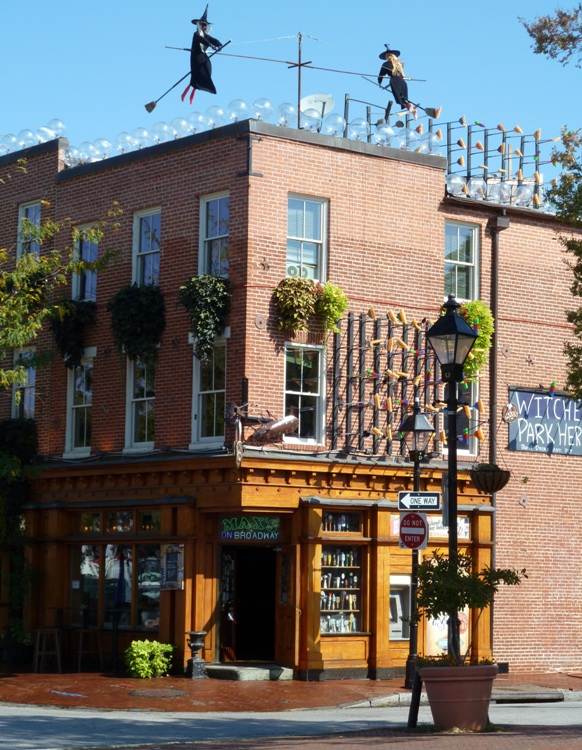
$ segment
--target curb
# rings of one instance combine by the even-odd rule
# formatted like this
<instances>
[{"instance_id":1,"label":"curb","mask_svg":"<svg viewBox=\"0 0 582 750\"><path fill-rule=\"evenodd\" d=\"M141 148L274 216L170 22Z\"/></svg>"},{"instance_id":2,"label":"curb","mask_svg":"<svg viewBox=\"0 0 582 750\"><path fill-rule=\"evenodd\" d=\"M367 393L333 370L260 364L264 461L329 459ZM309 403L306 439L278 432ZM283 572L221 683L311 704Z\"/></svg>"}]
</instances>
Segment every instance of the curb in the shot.
<instances>
[{"instance_id":1,"label":"curb","mask_svg":"<svg viewBox=\"0 0 582 750\"><path fill-rule=\"evenodd\" d=\"M516 689L498 690L492 693L491 702L499 704L518 703L535 703L568 702L582 701L582 691L541 688L532 690L522 691ZM397 693L386 696L357 702L340 706L347 709L395 707L405 707L411 705L411 692ZM419 705L429 705L426 692L422 691Z\"/></svg>"}]
</instances>

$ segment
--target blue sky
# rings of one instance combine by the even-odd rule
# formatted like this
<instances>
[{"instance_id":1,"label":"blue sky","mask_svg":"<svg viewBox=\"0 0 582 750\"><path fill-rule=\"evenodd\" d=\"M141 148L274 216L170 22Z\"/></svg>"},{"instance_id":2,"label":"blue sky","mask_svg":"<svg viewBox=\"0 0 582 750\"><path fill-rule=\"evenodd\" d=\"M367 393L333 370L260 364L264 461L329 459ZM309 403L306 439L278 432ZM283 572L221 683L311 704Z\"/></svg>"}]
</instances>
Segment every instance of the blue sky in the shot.
<instances>
[{"instance_id":1,"label":"blue sky","mask_svg":"<svg viewBox=\"0 0 582 750\"><path fill-rule=\"evenodd\" d=\"M368 3L364 6L342 0L331 3L302 0L292 2L215 0L208 6L213 35L223 42L233 39L225 53L296 61L299 31L303 36L303 59L321 67L376 75L380 67L379 54L385 43L401 50L407 76L427 80L410 84L410 98L426 106L443 106L442 123L462 117L494 127L501 122L508 130L518 124L526 134L541 128L543 139L559 135L562 124L574 129L582 127L581 70L533 55L530 39L518 20L549 12L556 4L548 0L490 0L486 4L459 0ZM42 126L56 117L64 122L71 145L102 138L113 141L118 133L162 122L216 105L226 108L234 98L249 103L266 96L276 108L281 102L297 102L297 73L284 64L215 56L213 63L217 96L197 91L193 106L180 100L183 83L163 99L149 115L143 105L156 99L189 70L188 54L165 46L189 47L194 27L189 21L203 12L205 3L191 0L101 0L97 2L28 0L25 13L19 4L3 2L2 15L0 136ZM332 93L338 111L342 112L345 95L384 107L389 96L357 75L303 70L302 93ZM352 102L350 117L364 115L365 105Z\"/></svg>"}]
</instances>

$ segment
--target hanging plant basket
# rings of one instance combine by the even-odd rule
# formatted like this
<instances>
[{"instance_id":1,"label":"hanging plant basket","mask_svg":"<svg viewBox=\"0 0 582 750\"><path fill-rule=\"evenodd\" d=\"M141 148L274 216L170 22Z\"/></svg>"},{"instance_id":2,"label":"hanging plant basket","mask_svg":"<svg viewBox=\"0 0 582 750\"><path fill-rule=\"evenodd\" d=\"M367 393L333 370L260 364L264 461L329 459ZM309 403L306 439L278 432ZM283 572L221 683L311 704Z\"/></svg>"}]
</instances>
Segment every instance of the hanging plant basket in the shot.
<instances>
[{"instance_id":1,"label":"hanging plant basket","mask_svg":"<svg viewBox=\"0 0 582 750\"><path fill-rule=\"evenodd\" d=\"M232 293L231 285L228 279L207 274L191 277L179 289L178 300L187 309L192 332L195 338L194 355L203 362L212 356L215 337L221 334L225 327L228 314L230 310Z\"/></svg>"},{"instance_id":2,"label":"hanging plant basket","mask_svg":"<svg viewBox=\"0 0 582 750\"><path fill-rule=\"evenodd\" d=\"M486 494L491 494L501 491L507 484L511 476L510 472L492 464L481 464L470 470L470 475L474 485L478 490Z\"/></svg>"},{"instance_id":3,"label":"hanging plant basket","mask_svg":"<svg viewBox=\"0 0 582 750\"><path fill-rule=\"evenodd\" d=\"M84 334L85 326L92 323L96 320L96 305L95 301L73 300L63 300L54 307L51 317L51 329L62 356L65 366L70 369L77 367L81 362L84 352Z\"/></svg>"},{"instance_id":4,"label":"hanging plant basket","mask_svg":"<svg viewBox=\"0 0 582 750\"><path fill-rule=\"evenodd\" d=\"M289 277L282 280L273 292L272 298L277 319L277 328L284 331L301 332L311 331L319 326L323 328L324 335L330 332L339 332L338 324L348 307L348 298L340 287L329 281L323 284L306 278L298 277Z\"/></svg>"},{"instance_id":5,"label":"hanging plant basket","mask_svg":"<svg viewBox=\"0 0 582 750\"><path fill-rule=\"evenodd\" d=\"M111 313L113 334L118 345L130 360L141 359L155 361L158 347L161 341L166 322L164 297L159 287L152 285L141 285L133 284L121 288L108 303L108 309Z\"/></svg>"}]
</instances>

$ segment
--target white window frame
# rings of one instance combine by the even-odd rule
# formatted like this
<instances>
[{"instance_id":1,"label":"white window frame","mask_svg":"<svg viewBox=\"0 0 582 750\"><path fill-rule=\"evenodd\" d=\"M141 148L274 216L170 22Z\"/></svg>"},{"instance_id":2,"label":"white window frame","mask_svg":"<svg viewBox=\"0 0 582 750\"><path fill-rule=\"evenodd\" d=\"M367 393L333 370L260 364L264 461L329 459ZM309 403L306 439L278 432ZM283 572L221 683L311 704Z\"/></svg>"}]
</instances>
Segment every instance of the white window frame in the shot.
<instances>
[{"instance_id":1,"label":"white window frame","mask_svg":"<svg viewBox=\"0 0 582 750\"><path fill-rule=\"evenodd\" d=\"M408 641L410 636L410 626L409 622L410 614L411 592L411 576L407 575L390 575L389 610L390 617L389 634L389 640L392 642ZM393 608L396 608L397 622L392 620Z\"/></svg>"},{"instance_id":2,"label":"white window frame","mask_svg":"<svg viewBox=\"0 0 582 750\"><path fill-rule=\"evenodd\" d=\"M314 420L315 432L314 437L304 438L299 436L301 425L301 413L299 417L299 427L296 433L285 435L283 439L285 443L300 445L325 445L326 388L326 348L322 346L302 344L297 344L290 342L285 342L283 353L284 357L283 365L284 369L284 383L283 416L287 416L286 402L288 394L294 394L298 391L287 391L286 387L287 373L287 351L300 349L306 351L312 350L319 352L319 367L318 378L319 388L317 393L299 391L300 395L309 398L316 396L316 412Z\"/></svg>"},{"instance_id":3,"label":"white window frame","mask_svg":"<svg viewBox=\"0 0 582 750\"><path fill-rule=\"evenodd\" d=\"M144 402L153 402L155 416L155 385L154 387L154 397L134 398L135 365L143 360L132 360L127 357L126 376L126 410L125 433L125 447L122 453L141 453L151 451L155 448L155 440L143 441L135 441L135 431L136 409L138 405Z\"/></svg>"},{"instance_id":4,"label":"white window frame","mask_svg":"<svg viewBox=\"0 0 582 750\"><path fill-rule=\"evenodd\" d=\"M206 450L219 448L224 445L225 436L221 435L206 437L200 437L200 430L201 419L200 398L202 394L199 387L201 380L201 363L199 359L193 355L193 379L192 402L191 433L191 442L189 446L189 450ZM230 338L230 327L226 327L221 335L215 338L214 346L225 346L225 395L226 397L226 376L228 365L228 341ZM189 343L194 346L195 340L193 334L189 334Z\"/></svg>"},{"instance_id":5,"label":"white window frame","mask_svg":"<svg viewBox=\"0 0 582 750\"><path fill-rule=\"evenodd\" d=\"M327 199L292 193L287 196L286 268L286 276L299 276L308 277L301 264L290 263L288 259L288 246L290 241L299 242L311 242L318 245L316 270L313 279L315 281L325 282L327 278L327 259L328 223L329 203ZM304 233L301 235L290 235L289 230L289 217L290 201L294 200L301 201L305 203L310 203L320 206L319 227L320 240L306 237Z\"/></svg>"},{"instance_id":6,"label":"white window frame","mask_svg":"<svg viewBox=\"0 0 582 750\"><path fill-rule=\"evenodd\" d=\"M459 266L472 268L470 281L472 297L459 297L456 295L457 285L451 290L446 288L446 275L445 278L445 288L444 301L448 300L448 295L452 292L459 303L468 302L478 298L479 282L479 267L480 247L479 243L480 235L480 225L471 223L447 219L445 222L445 244L446 242L446 227L451 226L458 227L470 230L472 235L472 263L468 264L463 262L453 261L447 260L445 254L445 266L448 264ZM467 447L463 447L458 443L457 448L458 454L462 456L474 456L478 454L477 439L471 434L469 434ZM469 397L469 403L471 407L477 402L479 397L478 383L468 383L468 389L464 391ZM472 409L473 413L477 413L475 409ZM447 448L445 445L445 453Z\"/></svg>"},{"instance_id":7,"label":"white window frame","mask_svg":"<svg viewBox=\"0 0 582 750\"><path fill-rule=\"evenodd\" d=\"M36 378L37 370L36 366L26 367L28 374L28 379L26 384L13 383L13 394L11 414L13 419L24 418L34 419L36 407ZM29 356L34 356L36 350L33 348L24 348L26 349L15 350L13 360L15 368L21 358L25 359ZM32 413L29 417L23 414L23 409L29 395L32 400ZM19 391L21 394L20 403L17 403L17 399L16 395ZM30 374L31 370L34 374L31 384Z\"/></svg>"},{"instance_id":8,"label":"white window frame","mask_svg":"<svg viewBox=\"0 0 582 750\"><path fill-rule=\"evenodd\" d=\"M73 273L72 278L72 299L83 301L96 301L97 293L97 270L88 270L86 271ZM92 242L84 236L84 232L93 229L95 226L90 224L82 227L77 227L80 233L80 237L75 244L74 251L74 256L76 260L82 259L81 248L82 242L87 242L97 248L96 260L99 256L99 243ZM87 283L90 278L89 285L94 292L87 297ZM81 296L82 291L85 293Z\"/></svg>"},{"instance_id":9,"label":"white window frame","mask_svg":"<svg viewBox=\"0 0 582 750\"><path fill-rule=\"evenodd\" d=\"M74 431L75 423L75 413L77 408L92 409L92 401L86 404L81 407L77 407L74 402L75 388L75 379L77 367L67 370L67 406L66 429L66 448L63 458L83 458L91 455L91 445L85 446L74 446L75 435ZM97 352L96 347L89 347L84 350L84 355L81 361L81 366L85 367L90 364L93 367Z\"/></svg>"},{"instance_id":10,"label":"white window frame","mask_svg":"<svg viewBox=\"0 0 582 750\"><path fill-rule=\"evenodd\" d=\"M159 282L159 278L161 267L161 207L156 207L134 213L133 223L133 259L132 282L141 285L145 285L143 274L143 262L145 257L149 255L158 255L158 273L155 282L146 284L157 286ZM141 241L141 228L142 220L159 214L160 220L160 230L159 247L157 251L150 251L142 252Z\"/></svg>"},{"instance_id":11,"label":"white window frame","mask_svg":"<svg viewBox=\"0 0 582 750\"><path fill-rule=\"evenodd\" d=\"M21 237L21 233L22 219L26 218L30 220L28 214L29 208L38 207L38 223L33 221L40 227L42 220L42 205L40 200L27 202L19 205L18 209L17 258L18 260L24 255L31 252L37 255L40 255L40 245L36 242L25 243Z\"/></svg>"},{"instance_id":12,"label":"white window frame","mask_svg":"<svg viewBox=\"0 0 582 750\"><path fill-rule=\"evenodd\" d=\"M228 269L229 263L228 254L228 250L230 242L230 195L228 191L222 191L205 196L200 200L199 243L199 258L198 269L200 275L207 274L228 278ZM209 204L215 201L220 201L224 199L229 199L229 216L228 231L209 236L208 231L207 213ZM227 252L226 273L224 268L213 269L209 257L208 246L214 241L227 239ZM220 273L215 272L219 269Z\"/></svg>"}]
</instances>

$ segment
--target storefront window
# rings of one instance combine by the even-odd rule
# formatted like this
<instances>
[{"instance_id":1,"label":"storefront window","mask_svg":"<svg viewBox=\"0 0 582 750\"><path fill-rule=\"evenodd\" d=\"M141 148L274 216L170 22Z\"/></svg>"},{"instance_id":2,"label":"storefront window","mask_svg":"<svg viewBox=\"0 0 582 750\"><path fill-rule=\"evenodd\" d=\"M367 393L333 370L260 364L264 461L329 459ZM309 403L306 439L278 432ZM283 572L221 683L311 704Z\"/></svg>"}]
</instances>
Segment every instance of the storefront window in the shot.
<instances>
[{"instance_id":1,"label":"storefront window","mask_svg":"<svg viewBox=\"0 0 582 750\"><path fill-rule=\"evenodd\" d=\"M79 531L82 533L100 533L100 513L80 513L76 518L77 521L75 531Z\"/></svg>"},{"instance_id":2,"label":"storefront window","mask_svg":"<svg viewBox=\"0 0 582 750\"><path fill-rule=\"evenodd\" d=\"M410 635L409 625L410 609L410 576L390 576L390 629L389 636L391 641L402 640L408 640Z\"/></svg>"},{"instance_id":3,"label":"storefront window","mask_svg":"<svg viewBox=\"0 0 582 750\"><path fill-rule=\"evenodd\" d=\"M122 629L129 629L131 625L132 579L132 546L110 544L105 547L104 568L104 627L116 626Z\"/></svg>"},{"instance_id":4,"label":"storefront window","mask_svg":"<svg viewBox=\"0 0 582 750\"><path fill-rule=\"evenodd\" d=\"M325 512L324 511L322 519L322 528L324 532L347 533L361 533L362 517L361 513Z\"/></svg>"},{"instance_id":5,"label":"storefront window","mask_svg":"<svg viewBox=\"0 0 582 750\"><path fill-rule=\"evenodd\" d=\"M147 511L143 512L138 512L138 518L137 529L139 533L151 533L160 531L161 523L161 513L158 511Z\"/></svg>"},{"instance_id":6,"label":"storefront window","mask_svg":"<svg viewBox=\"0 0 582 750\"><path fill-rule=\"evenodd\" d=\"M106 515L106 533L122 532L124 533L132 531L133 527L133 511L127 511L125 512L108 512Z\"/></svg>"},{"instance_id":7,"label":"storefront window","mask_svg":"<svg viewBox=\"0 0 582 750\"><path fill-rule=\"evenodd\" d=\"M95 627L98 622L98 601L100 566L100 545L84 545L73 548L71 560L71 625L81 627Z\"/></svg>"},{"instance_id":8,"label":"storefront window","mask_svg":"<svg viewBox=\"0 0 582 750\"><path fill-rule=\"evenodd\" d=\"M137 584L137 616L136 627L140 628L157 630L159 626L159 607L161 574L160 559L160 546L148 545L138 545L137 550L138 571Z\"/></svg>"},{"instance_id":9,"label":"storefront window","mask_svg":"<svg viewBox=\"0 0 582 750\"><path fill-rule=\"evenodd\" d=\"M360 547L348 546L322 545L320 620L321 634L351 633L361 631L362 626L361 587L362 583L361 562L361 551Z\"/></svg>"}]
</instances>

